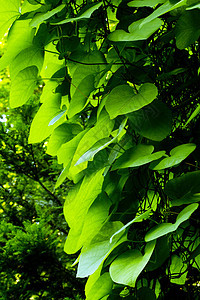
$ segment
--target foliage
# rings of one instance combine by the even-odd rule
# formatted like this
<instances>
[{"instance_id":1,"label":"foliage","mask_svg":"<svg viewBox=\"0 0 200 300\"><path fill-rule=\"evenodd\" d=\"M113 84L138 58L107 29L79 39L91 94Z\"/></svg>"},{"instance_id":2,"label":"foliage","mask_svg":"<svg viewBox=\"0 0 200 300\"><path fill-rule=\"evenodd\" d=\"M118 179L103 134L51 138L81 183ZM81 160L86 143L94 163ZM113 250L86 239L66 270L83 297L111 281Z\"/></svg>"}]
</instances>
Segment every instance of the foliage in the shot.
<instances>
[{"instance_id":1,"label":"foliage","mask_svg":"<svg viewBox=\"0 0 200 300\"><path fill-rule=\"evenodd\" d=\"M59 193L53 193L53 186L55 183L55 176L59 169L56 165L51 162L50 157L45 154L45 147L39 145L34 147L27 144L30 120L35 111L38 107L38 99L39 89L35 94L32 100L27 107L23 107L23 115L21 110L10 110L8 106L8 93L10 82L7 72L2 73L0 85L1 108L0 155L0 244L1 248L0 253L0 299L64 299L67 295L69 299L82 299L84 288L82 283L76 279L74 270L71 266L73 262L74 258L70 258L64 255L63 247L68 229L62 213L62 208L64 201L62 195L66 189L61 188L56 191Z\"/></svg>"},{"instance_id":2,"label":"foliage","mask_svg":"<svg viewBox=\"0 0 200 300\"><path fill-rule=\"evenodd\" d=\"M199 285L199 237L198 204L200 191L199 178L199 136L200 128L198 116L199 110L199 39L200 33L199 20L200 14L198 1L183 0L179 1L154 0L130 1L125 0L83 1L25 0L19 11L19 0L12 0L15 9L11 12L3 0L4 15L6 20L8 14L14 22L9 31L7 51L0 60L0 68L10 67L11 83L10 104L12 108L19 107L28 101L38 85L44 85L40 99L41 105L30 126L29 143L39 143L48 140L47 153L57 157L58 163L63 165L63 169L55 185L57 189L67 178L74 183L66 198L64 206L64 215L70 228L64 248L69 255L79 251L77 277L89 277L85 289L86 299L118 299L122 297L134 299L168 299L174 294L187 298L198 299Z\"/></svg>"}]
</instances>

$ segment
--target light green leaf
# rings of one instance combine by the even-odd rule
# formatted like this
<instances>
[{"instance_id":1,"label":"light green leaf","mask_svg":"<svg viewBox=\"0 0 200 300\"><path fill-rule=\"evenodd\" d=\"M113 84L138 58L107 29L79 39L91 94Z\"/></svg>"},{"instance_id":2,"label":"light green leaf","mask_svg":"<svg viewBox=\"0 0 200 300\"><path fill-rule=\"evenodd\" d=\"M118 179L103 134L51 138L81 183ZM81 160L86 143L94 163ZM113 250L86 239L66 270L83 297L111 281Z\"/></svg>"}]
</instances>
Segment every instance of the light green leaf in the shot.
<instances>
[{"instance_id":1,"label":"light green leaf","mask_svg":"<svg viewBox=\"0 0 200 300\"><path fill-rule=\"evenodd\" d=\"M140 134L145 137L155 141L160 141L162 140L170 133L172 124L172 117L171 112L167 106L162 102L158 100L155 100L150 104L143 108L135 112L131 113L127 115L130 121L131 126Z\"/></svg>"},{"instance_id":2,"label":"light green leaf","mask_svg":"<svg viewBox=\"0 0 200 300\"><path fill-rule=\"evenodd\" d=\"M37 86L38 72L38 70L36 66L32 66L26 68L18 73L16 77L13 80L11 85L10 96L10 104L11 108L15 108L20 106L26 103L33 94L34 90Z\"/></svg>"},{"instance_id":3,"label":"light green leaf","mask_svg":"<svg viewBox=\"0 0 200 300\"><path fill-rule=\"evenodd\" d=\"M12 80L21 70L22 70L28 67L35 66L37 67L39 71L41 71L43 64L44 59L43 52L41 49L34 45L21 51L14 59L10 65L10 75Z\"/></svg>"},{"instance_id":4,"label":"light green leaf","mask_svg":"<svg viewBox=\"0 0 200 300\"><path fill-rule=\"evenodd\" d=\"M101 192L102 186L104 179L103 175L103 170L100 170L95 173L85 176L82 182L77 185L80 187L75 189L71 189L68 195L67 196L64 207L64 214L67 222L70 228L75 227L82 227L84 222L84 219L88 211L88 210L94 201Z\"/></svg>"},{"instance_id":5,"label":"light green leaf","mask_svg":"<svg viewBox=\"0 0 200 300\"><path fill-rule=\"evenodd\" d=\"M84 107L89 99L90 93L94 90L98 83L102 75L102 71L105 69L105 65L98 65L98 63L102 64L106 63L105 58L100 51L92 51L87 54L82 52L71 58L81 62L81 64L75 64L73 63L69 64L69 71L72 78L71 91L71 97L70 104L67 115L70 119L76 114L80 112Z\"/></svg>"},{"instance_id":6,"label":"light green leaf","mask_svg":"<svg viewBox=\"0 0 200 300\"><path fill-rule=\"evenodd\" d=\"M102 299L102 298L110 293L112 289L113 283L109 273L107 272L106 272L98 278L93 284L90 288L89 291L86 288L86 300L97 300ZM93 276L92 274L91 276Z\"/></svg>"},{"instance_id":7,"label":"light green leaf","mask_svg":"<svg viewBox=\"0 0 200 300\"><path fill-rule=\"evenodd\" d=\"M182 0L174 4L175 3L171 3L169 0L167 1L153 12L152 14L145 18L141 24L141 26L142 26L147 23L148 23L153 20L166 13L183 6L187 4L187 0Z\"/></svg>"},{"instance_id":8,"label":"light green leaf","mask_svg":"<svg viewBox=\"0 0 200 300\"><path fill-rule=\"evenodd\" d=\"M114 88L107 97L106 103L105 106L111 118L112 119L119 115L126 114L131 112L136 111L152 102L156 97L158 93L157 89L155 85L151 83L144 83L140 88L137 94L134 93L134 89L131 87L127 85L121 85Z\"/></svg>"},{"instance_id":9,"label":"light green leaf","mask_svg":"<svg viewBox=\"0 0 200 300\"><path fill-rule=\"evenodd\" d=\"M170 282L175 284L184 285L186 281L187 275L188 272L186 272L187 268L187 264L184 264L182 260L179 256L175 255L172 255L171 259L170 272Z\"/></svg>"},{"instance_id":10,"label":"light green leaf","mask_svg":"<svg viewBox=\"0 0 200 300\"><path fill-rule=\"evenodd\" d=\"M200 4L196 4L194 5L186 8L186 10L200 9Z\"/></svg>"},{"instance_id":11,"label":"light green leaf","mask_svg":"<svg viewBox=\"0 0 200 300\"><path fill-rule=\"evenodd\" d=\"M191 122L200 112L200 105L197 106L197 107L191 115L187 121L184 127L186 127L190 121Z\"/></svg>"},{"instance_id":12,"label":"light green leaf","mask_svg":"<svg viewBox=\"0 0 200 300\"><path fill-rule=\"evenodd\" d=\"M177 217L176 221L174 224L170 223L164 223L157 225L150 230L146 235L144 240L148 242L158 238L167 234L173 232L178 228L180 224L189 219L189 218L194 211L198 208L198 204L194 203L186 207L181 211Z\"/></svg>"},{"instance_id":13,"label":"light green leaf","mask_svg":"<svg viewBox=\"0 0 200 300\"><path fill-rule=\"evenodd\" d=\"M11 63L14 58L23 50L28 47L32 46L32 41L34 36L35 30L31 28L30 28L29 24L30 20L16 20L9 32L7 46L7 50L3 56L0 60L0 70L3 70L7 65Z\"/></svg>"},{"instance_id":14,"label":"light green leaf","mask_svg":"<svg viewBox=\"0 0 200 300\"><path fill-rule=\"evenodd\" d=\"M128 6L133 7L153 7L157 5L165 2L165 0L135 0L130 2L129 1Z\"/></svg>"},{"instance_id":15,"label":"light green leaf","mask_svg":"<svg viewBox=\"0 0 200 300\"><path fill-rule=\"evenodd\" d=\"M175 166L180 163L185 159L196 149L196 145L191 143L187 143L189 144L184 144L176 147L171 150L170 153L170 157L165 158L163 159L159 162L153 162L150 166L151 169L156 170L160 170L168 168Z\"/></svg>"},{"instance_id":16,"label":"light green leaf","mask_svg":"<svg viewBox=\"0 0 200 300\"><path fill-rule=\"evenodd\" d=\"M56 155L61 146L69 141L81 132L82 130L81 126L77 124L69 124L65 123L63 124L62 124L55 129L51 135L47 146L47 153L52 156Z\"/></svg>"},{"instance_id":17,"label":"light green leaf","mask_svg":"<svg viewBox=\"0 0 200 300\"><path fill-rule=\"evenodd\" d=\"M53 16L59 12L65 7L66 7L66 4L62 4L52 10L45 13L40 13L36 14L32 20L31 19L30 26L32 27L36 27L42 23L44 21L48 19Z\"/></svg>"},{"instance_id":18,"label":"light green leaf","mask_svg":"<svg viewBox=\"0 0 200 300\"><path fill-rule=\"evenodd\" d=\"M105 193L101 193L95 200L89 209L83 220L83 225L79 226L78 225L78 224L74 227L71 228L68 234L64 249L66 253L74 253L78 251L83 245L85 245L89 244L93 237L96 235L103 225L109 214L109 209L111 205L111 202L108 197ZM64 215L65 213L65 205L64 207Z\"/></svg>"},{"instance_id":19,"label":"light green leaf","mask_svg":"<svg viewBox=\"0 0 200 300\"><path fill-rule=\"evenodd\" d=\"M62 111L57 115L49 122L48 126L51 126L55 124L66 112L66 110L65 110L63 111Z\"/></svg>"},{"instance_id":20,"label":"light green leaf","mask_svg":"<svg viewBox=\"0 0 200 300\"><path fill-rule=\"evenodd\" d=\"M0 40L1 40L8 29L12 24L20 15L19 9L20 7L20 0L1 0L0 19Z\"/></svg>"},{"instance_id":21,"label":"light green leaf","mask_svg":"<svg viewBox=\"0 0 200 300\"><path fill-rule=\"evenodd\" d=\"M144 257L139 250L131 250L127 251L115 259L113 263L111 264L110 269L110 275L113 281L119 284L122 284L127 285L131 287L135 287L135 284L138 277L147 264L154 250L156 243L155 241L146 244Z\"/></svg>"},{"instance_id":22,"label":"light green leaf","mask_svg":"<svg viewBox=\"0 0 200 300\"><path fill-rule=\"evenodd\" d=\"M126 117L120 126L116 136L112 139L108 138L104 138L100 140L86 152L81 156L75 165L78 165L83 162L92 160L95 155L96 154L100 151L105 148L116 140L121 133L125 126L127 121L127 119Z\"/></svg>"},{"instance_id":23,"label":"light green leaf","mask_svg":"<svg viewBox=\"0 0 200 300\"><path fill-rule=\"evenodd\" d=\"M133 23L128 27L129 33L127 33L126 31L119 29L120 30L116 30L110 34L109 33L108 39L115 42L130 41L146 40L147 39L155 32L160 28L163 23L161 19L156 18L148 23L143 24L145 25L140 26L144 19L141 19Z\"/></svg>"},{"instance_id":24,"label":"light green leaf","mask_svg":"<svg viewBox=\"0 0 200 300\"><path fill-rule=\"evenodd\" d=\"M124 232L121 233L113 239L112 243L110 243L110 238L114 232L118 231L123 225L121 222L117 221L115 222L108 222L104 225L103 226L97 235L96 235L88 246L83 247L80 257L79 262L77 274L77 277L87 277L87 276L92 274L98 269L101 264L116 246L120 244L125 241L126 241L126 237L122 237L123 233Z\"/></svg>"},{"instance_id":25,"label":"light green leaf","mask_svg":"<svg viewBox=\"0 0 200 300\"><path fill-rule=\"evenodd\" d=\"M200 35L200 26L199 22L200 16L200 11L198 10L190 11L188 11L181 15L181 16L177 22L175 29L175 33L176 41L177 48L181 49L181 50L187 47L191 44L198 40L198 39Z\"/></svg>"},{"instance_id":26,"label":"light green leaf","mask_svg":"<svg viewBox=\"0 0 200 300\"><path fill-rule=\"evenodd\" d=\"M41 8L41 4L34 5L28 2L28 0L25 0L22 5L21 8L21 13L23 14L37 10L37 9Z\"/></svg>"},{"instance_id":27,"label":"light green leaf","mask_svg":"<svg viewBox=\"0 0 200 300\"><path fill-rule=\"evenodd\" d=\"M125 225L111 236L110 241L111 244L114 237L115 236L126 229L128 227L132 224L135 223L143 221L143 220L148 218L152 211L151 210L150 208L149 210L136 217Z\"/></svg>"},{"instance_id":28,"label":"light green leaf","mask_svg":"<svg viewBox=\"0 0 200 300\"><path fill-rule=\"evenodd\" d=\"M154 147L151 145L140 144L127 150L117 159L112 168L112 170L120 169L124 168L133 167L137 167L158 159L164 156L165 156L165 151L162 151L156 152L152 154Z\"/></svg>"},{"instance_id":29,"label":"light green leaf","mask_svg":"<svg viewBox=\"0 0 200 300\"><path fill-rule=\"evenodd\" d=\"M64 24L74 21L76 21L87 18L90 18L93 12L99 8L102 4L102 2L100 2L100 3L92 5L92 6L78 16L74 18L69 18L65 20L61 21L57 23L53 23L53 24L58 25Z\"/></svg>"},{"instance_id":30,"label":"light green leaf","mask_svg":"<svg viewBox=\"0 0 200 300\"><path fill-rule=\"evenodd\" d=\"M81 140L77 148L72 160L70 169L69 170L69 178L73 180L75 175L82 171L83 170L87 167L88 162L86 161L79 165L76 165L77 162L82 155L86 152L99 140L109 137L113 129L114 124L114 120L110 120L110 118L108 114L105 110L103 111L102 111L100 116L95 126L90 129L89 130L84 136Z\"/></svg>"},{"instance_id":31,"label":"light green leaf","mask_svg":"<svg viewBox=\"0 0 200 300\"><path fill-rule=\"evenodd\" d=\"M175 178L169 181L168 182L165 187L165 192L167 195L171 200L172 207L173 206L177 206L185 204L189 204L191 203L200 201L200 183L199 185L200 179L200 171L195 171L197 172L190 172L184 175L177 178Z\"/></svg>"},{"instance_id":32,"label":"light green leaf","mask_svg":"<svg viewBox=\"0 0 200 300\"><path fill-rule=\"evenodd\" d=\"M57 93L58 94L54 93L51 92L50 97L43 103L33 120L31 125L29 137L29 143L37 143L42 141L48 137L53 131L53 130L63 122L64 118L64 116L57 122L53 125L52 126L48 126L50 121L58 114L59 114L60 110L61 95Z\"/></svg>"}]
</instances>

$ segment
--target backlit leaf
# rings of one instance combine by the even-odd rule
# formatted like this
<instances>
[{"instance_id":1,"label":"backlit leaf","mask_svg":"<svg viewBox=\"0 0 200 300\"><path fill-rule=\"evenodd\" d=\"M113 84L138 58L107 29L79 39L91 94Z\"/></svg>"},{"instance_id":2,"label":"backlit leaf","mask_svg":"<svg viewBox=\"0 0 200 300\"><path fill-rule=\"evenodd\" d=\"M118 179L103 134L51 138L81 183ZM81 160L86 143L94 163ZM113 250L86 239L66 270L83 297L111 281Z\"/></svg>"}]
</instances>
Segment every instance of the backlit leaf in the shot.
<instances>
[{"instance_id":1,"label":"backlit leaf","mask_svg":"<svg viewBox=\"0 0 200 300\"><path fill-rule=\"evenodd\" d=\"M99 8L102 4L102 2L101 2L97 4L95 4L93 5L84 12L78 16L74 18L69 18L54 24L57 25L65 24L73 21L78 21L78 20L90 18L93 12Z\"/></svg>"},{"instance_id":2,"label":"backlit leaf","mask_svg":"<svg viewBox=\"0 0 200 300\"><path fill-rule=\"evenodd\" d=\"M178 228L180 224L189 219L189 218L194 211L198 208L198 204L194 203L186 207L181 211L177 217L176 221L174 224L170 223L164 223L157 225L150 230L146 235L145 237L145 241L151 241L167 234L173 232Z\"/></svg>"},{"instance_id":3,"label":"backlit leaf","mask_svg":"<svg viewBox=\"0 0 200 300\"><path fill-rule=\"evenodd\" d=\"M144 19L141 19L133 23L128 27L129 33L121 29L115 31L110 34L109 34L108 38L112 41L117 42L128 41L132 41L145 40L149 38L152 34L160 28L163 22L159 19L157 18L147 23L143 24L145 25L140 26L143 20Z\"/></svg>"},{"instance_id":4,"label":"backlit leaf","mask_svg":"<svg viewBox=\"0 0 200 300\"><path fill-rule=\"evenodd\" d=\"M34 90L37 86L38 72L38 70L36 66L32 66L26 68L19 72L15 78L13 79L10 92L10 105L13 109L14 108L18 107L26 103L28 100L33 94Z\"/></svg>"},{"instance_id":5,"label":"backlit leaf","mask_svg":"<svg viewBox=\"0 0 200 300\"><path fill-rule=\"evenodd\" d=\"M189 143L188 144L184 144L176 147L171 150L170 152L170 156L161 160L159 163L155 162L150 165L150 168L154 170L160 170L175 166L180 163L185 159L195 150L196 146L195 144Z\"/></svg>"},{"instance_id":6,"label":"backlit leaf","mask_svg":"<svg viewBox=\"0 0 200 300\"><path fill-rule=\"evenodd\" d=\"M139 250L130 250L117 257L111 265L110 268L110 275L113 281L119 284L122 284L134 287L137 279L140 274L147 264L152 254L156 244L154 240L153 242L147 243L146 247L145 248L145 253L143 256Z\"/></svg>"},{"instance_id":7,"label":"backlit leaf","mask_svg":"<svg viewBox=\"0 0 200 300\"><path fill-rule=\"evenodd\" d=\"M2 39L4 35L12 24L20 15L19 9L20 7L20 0L8 0L10 1L5 0L1 0L0 17L0 39Z\"/></svg>"}]
</instances>

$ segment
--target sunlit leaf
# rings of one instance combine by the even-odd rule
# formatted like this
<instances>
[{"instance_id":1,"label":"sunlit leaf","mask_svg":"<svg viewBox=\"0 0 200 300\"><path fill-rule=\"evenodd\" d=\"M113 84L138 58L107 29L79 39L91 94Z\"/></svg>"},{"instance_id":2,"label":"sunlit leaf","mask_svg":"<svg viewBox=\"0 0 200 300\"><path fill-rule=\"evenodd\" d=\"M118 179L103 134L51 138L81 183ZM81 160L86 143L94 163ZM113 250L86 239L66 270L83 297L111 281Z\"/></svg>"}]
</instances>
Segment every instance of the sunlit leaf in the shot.
<instances>
[{"instance_id":1,"label":"sunlit leaf","mask_svg":"<svg viewBox=\"0 0 200 300\"><path fill-rule=\"evenodd\" d=\"M14 108L18 107L26 103L33 94L35 88L37 87L38 71L37 67L33 66L26 68L18 73L16 77L13 79L11 87L10 96L10 105L13 109Z\"/></svg>"},{"instance_id":2,"label":"sunlit leaf","mask_svg":"<svg viewBox=\"0 0 200 300\"><path fill-rule=\"evenodd\" d=\"M160 170L168 168L175 166L180 163L185 159L195 150L196 146L195 144L189 143L188 144L184 144L176 147L171 150L170 152L170 156L161 160L160 162L153 162L150 166L151 169L156 170Z\"/></svg>"},{"instance_id":3,"label":"sunlit leaf","mask_svg":"<svg viewBox=\"0 0 200 300\"><path fill-rule=\"evenodd\" d=\"M59 12L66 6L65 4L61 4L61 5L46 13L42 13L36 14L32 20L31 19L30 26L32 27L36 27L44 21L48 19L53 16Z\"/></svg>"},{"instance_id":4,"label":"sunlit leaf","mask_svg":"<svg viewBox=\"0 0 200 300\"><path fill-rule=\"evenodd\" d=\"M160 28L163 22L159 19L157 18L147 23L146 22L143 26L139 26L142 24L143 19L141 19L133 23L128 27L129 33L121 29L119 29L111 33L108 37L111 41L119 42L126 41L132 41L145 40L147 39L155 32Z\"/></svg>"},{"instance_id":5,"label":"sunlit leaf","mask_svg":"<svg viewBox=\"0 0 200 300\"><path fill-rule=\"evenodd\" d=\"M11 25L20 15L19 9L20 5L20 0L8 0L10 1L5 0L1 0L0 17L0 39L2 39L4 35L7 31L8 29Z\"/></svg>"},{"instance_id":6,"label":"sunlit leaf","mask_svg":"<svg viewBox=\"0 0 200 300\"><path fill-rule=\"evenodd\" d=\"M65 24L73 21L78 21L82 19L83 19L87 18L86 19L91 17L92 13L99 8L102 4L102 2L100 2L100 3L92 5L92 6L78 16L74 18L69 18L54 24L57 25Z\"/></svg>"},{"instance_id":7,"label":"sunlit leaf","mask_svg":"<svg viewBox=\"0 0 200 300\"><path fill-rule=\"evenodd\" d=\"M143 256L139 250L130 250L117 257L111 265L110 268L110 274L113 281L117 283L127 285L131 287L134 287L137 279L140 274L147 264L152 254L156 244L155 241L148 243L147 244L145 248L145 253Z\"/></svg>"},{"instance_id":8,"label":"sunlit leaf","mask_svg":"<svg viewBox=\"0 0 200 300\"><path fill-rule=\"evenodd\" d=\"M164 223L157 225L150 230L146 235L145 237L145 241L151 241L158 238L163 236L167 234L175 231L180 225L180 224L189 219L189 218L194 211L198 208L198 204L194 203L186 207L181 211L177 217L176 221L174 224L170 223Z\"/></svg>"},{"instance_id":9,"label":"sunlit leaf","mask_svg":"<svg viewBox=\"0 0 200 300\"><path fill-rule=\"evenodd\" d=\"M32 46L32 42L35 31L35 30L30 27L29 24L30 20L16 20L9 32L8 39L7 49L8 49L0 60L0 70L4 69L7 65L11 63L14 58L23 50Z\"/></svg>"}]
</instances>

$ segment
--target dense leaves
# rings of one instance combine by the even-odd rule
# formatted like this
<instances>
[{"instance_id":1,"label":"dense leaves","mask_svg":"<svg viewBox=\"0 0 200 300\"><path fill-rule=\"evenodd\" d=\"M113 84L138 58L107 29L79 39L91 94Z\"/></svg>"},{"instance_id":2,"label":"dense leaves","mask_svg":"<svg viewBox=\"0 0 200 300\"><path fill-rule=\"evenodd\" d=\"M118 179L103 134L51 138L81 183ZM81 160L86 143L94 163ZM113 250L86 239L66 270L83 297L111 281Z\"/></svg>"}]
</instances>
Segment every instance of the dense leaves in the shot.
<instances>
[{"instance_id":1,"label":"dense leaves","mask_svg":"<svg viewBox=\"0 0 200 300\"><path fill-rule=\"evenodd\" d=\"M31 1L23 2L20 14L10 29L7 51L0 61L1 69L10 64L13 85L11 92L11 106L16 107L26 102L39 84L42 90L41 105L31 125L29 143L48 142L48 154L57 157L58 163L64 166L56 182L55 189L65 183L66 177L73 183L73 187L66 196L64 207L64 214L70 229L65 245L65 251L71 255L79 251L77 277L89 277L86 287L86 299L118 299L122 297L136 299L147 299L149 294L152 299L169 299L174 291L198 299L199 241L198 214L199 189L198 184L200 129L198 117L199 93L199 1L157 1L153 0L135 1L120 0L110 1ZM30 54L30 59L21 56L31 49L32 54L35 46L35 56ZM23 94L20 99L18 95L19 85ZM20 69L15 61L22 61ZM184 290L179 287L184 284Z\"/></svg>"}]
</instances>

